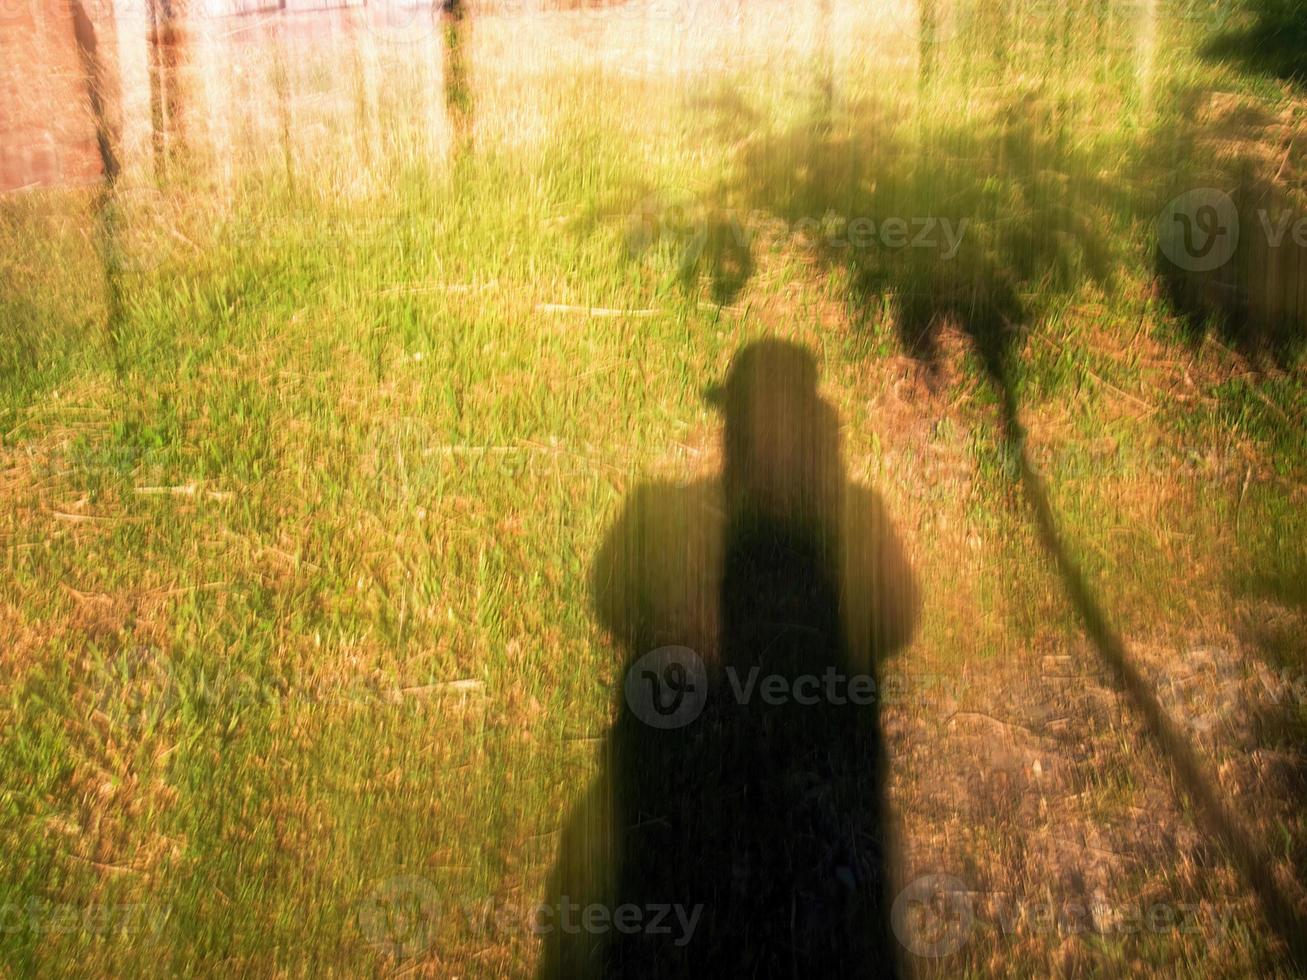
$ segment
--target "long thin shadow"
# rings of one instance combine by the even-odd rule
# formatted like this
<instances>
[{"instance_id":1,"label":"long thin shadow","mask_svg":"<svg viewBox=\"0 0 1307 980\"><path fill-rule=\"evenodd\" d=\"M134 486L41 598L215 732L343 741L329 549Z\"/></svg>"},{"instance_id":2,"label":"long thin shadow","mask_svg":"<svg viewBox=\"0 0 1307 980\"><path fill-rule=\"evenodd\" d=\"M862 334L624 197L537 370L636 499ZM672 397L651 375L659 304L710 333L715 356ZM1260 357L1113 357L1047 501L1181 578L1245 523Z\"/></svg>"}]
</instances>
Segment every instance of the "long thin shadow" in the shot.
<instances>
[{"instance_id":1,"label":"long thin shadow","mask_svg":"<svg viewBox=\"0 0 1307 980\"><path fill-rule=\"evenodd\" d=\"M105 180L111 185L118 177L120 166L114 146L116 140L116 129L111 118L110 90L105 69L100 57L98 41L94 26L80 0L72 0L71 8L75 40L86 83L88 104L96 132L96 140Z\"/></svg>"},{"instance_id":2,"label":"long thin shadow","mask_svg":"<svg viewBox=\"0 0 1307 980\"><path fill-rule=\"evenodd\" d=\"M114 91L100 53L95 27L80 0L72 0L71 9L75 40L85 81L88 106L95 128L97 146L101 161L103 179L96 206L97 237L103 268L107 300L106 337L116 366L121 373L119 359L119 332L122 319L120 221L116 191L121 167L117 151L118 131L114 118L113 99Z\"/></svg>"},{"instance_id":3,"label":"long thin shadow","mask_svg":"<svg viewBox=\"0 0 1307 980\"><path fill-rule=\"evenodd\" d=\"M1052 559L1088 636L1121 685L1174 771L1208 829L1224 847L1262 905L1267 922L1286 947L1298 972L1307 972L1307 922L1271 875L1272 859L1240 826L1237 818L1206 777L1201 762L1190 743L1177 732L1150 685L1130 661L1122 641L1105 614L1075 561L1068 555L1042 481L1029 462L1024 431L1010 385L1000 375L990 375L999 398L1004 442L1018 466L1019 480L1044 547Z\"/></svg>"},{"instance_id":4,"label":"long thin shadow","mask_svg":"<svg viewBox=\"0 0 1307 980\"><path fill-rule=\"evenodd\" d=\"M149 76L152 141L156 179L161 184L167 176L170 166L179 160L185 149L185 134L186 96L183 77L189 44L182 18L185 14L185 5L174 0L150 0L147 7L150 21L149 41Z\"/></svg>"},{"instance_id":5,"label":"long thin shadow","mask_svg":"<svg viewBox=\"0 0 1307 980\"><path fill-rule=\"evenodd\" d=\"M451 157L456 163L464 158L471 143L472 103L468 61L469 28L466 9L463 0L442 0L440 18L445 51L444 74L444 91L447 116L452 132Z\"/></svg>"}]
</instances>

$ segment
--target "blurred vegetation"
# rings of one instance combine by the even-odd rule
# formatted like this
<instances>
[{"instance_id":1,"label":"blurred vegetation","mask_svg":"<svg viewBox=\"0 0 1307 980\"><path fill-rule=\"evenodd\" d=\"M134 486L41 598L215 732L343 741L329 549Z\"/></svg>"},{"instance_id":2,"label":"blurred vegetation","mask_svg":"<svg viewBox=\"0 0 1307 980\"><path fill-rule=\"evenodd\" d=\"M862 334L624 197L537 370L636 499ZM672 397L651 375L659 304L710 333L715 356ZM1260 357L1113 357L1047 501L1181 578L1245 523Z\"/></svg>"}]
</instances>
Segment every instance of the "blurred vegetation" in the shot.
<instances>
[{"instance_id":1,"label":"blurred vegetation","mask_svg":"<svg viewBox=\"0 0 1307 980\"><path fill-rule=\"evenodd\" d=\"M1024 510L993 380L1009 389L1069 550L1130 643L1179 665L1195 643L1223 644L1277 668L1307 669L1300 541L1307 539L1302 312L1281 288L1303 280L1293 248L1269 255L1250 233L1222 272L1200 275L1162 262L1157 216L1192 187L1222 188L1254 233L1263 207L1301 212L1303 142L1285 92L1199 57L1207 30L1168 5L976 3L903 5L834 4L825 50L806 7L723 8L694 20L627 9L466 18L450 91L439 89L440 45L282 48L275 32L246 39L211 146L198 109L167 167L124 153L110 268L96 236L97 196L82 189L46 189L0 200L0 731L0 907L146 905L149 928L94 932L26 924L0 936L0 972L103 975L158 973L527 975L539 942L519 921L491 929L469 912L498 901L524 912L542 896L561 818L599 767L594 748L610 724L616 657L591 622L586 577L593 553L632 486L652 477L690 482L717 468L716 418L700 397L742 343L776 334L812 347L841 418L850 473L875 485L909 544L926 599L920 638L899 660L906 674L957 680L962 699L898 709L895 770L916 861L957 869L991 892L1043 896L1090 866L1045 863L1045 844L1087 830L1129 853L1103 886L1123 902L1151 893L1228 910L1233 925L1219 934L1108 934L1068 946L1062 936L979 929L956 956L921 966L927 976L1188 970L1193 975L1288 972L1218 850L1197 843L1154 755L1110 708L1052 698L1048 658L1084 663L1081 629ZM941 774L953 760L925 719L971 710L1037 728L1073 779L1032 814L986 806L973 817ZM388 879L430 880L446 907L417 953L360 916ZM1290 880L1306 865L1302 807L1255 773L1248 780L1249 825L1274 834ZM1297 750L1283 728L1209 746L1222 774ZM1170 844L1155 852L1114 836L1143 813ZM857 217L875 221L869 247L845 246ZM931 247L909 244L930 218ZM1075 697L1098 681L1073 674Z\"/></svg>"}]
</instances>

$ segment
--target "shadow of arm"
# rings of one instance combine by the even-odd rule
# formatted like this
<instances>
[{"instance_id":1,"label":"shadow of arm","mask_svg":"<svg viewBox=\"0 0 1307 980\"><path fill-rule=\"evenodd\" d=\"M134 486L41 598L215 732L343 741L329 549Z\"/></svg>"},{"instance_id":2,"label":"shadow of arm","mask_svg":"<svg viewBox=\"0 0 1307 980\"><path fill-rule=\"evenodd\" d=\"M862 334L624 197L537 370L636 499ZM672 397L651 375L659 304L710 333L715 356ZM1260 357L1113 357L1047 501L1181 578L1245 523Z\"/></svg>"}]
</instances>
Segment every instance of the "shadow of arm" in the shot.
<instances>
[{"instance_id":1,"label":"shadow of arm","mask_svg":"<svg viewBox=\"0 0 1307 980\"><path fill-rule=\"evenodd\" d=\"M918 582L901 543L878 495L863 487L850 487L845 514L842 595L843 619L852 667L872 670L879 661L895 653L911 640L920 616L921 598Z\"/></svg>"},{"instance_id":2,"label":"shadow of arm","mask_svg":"<svg viewBox=\"0 0 1307 980\"><path fill-rule=\"evenodd\" d=\"M592 566L590 587L596 621L634 658L660 645L685 644L706 657L714 647L720 582L721 522L714 484L702 483L684 487L667 484L648 484L633 491L622 514L608 534Z\"/></svg>"}]
</instances>

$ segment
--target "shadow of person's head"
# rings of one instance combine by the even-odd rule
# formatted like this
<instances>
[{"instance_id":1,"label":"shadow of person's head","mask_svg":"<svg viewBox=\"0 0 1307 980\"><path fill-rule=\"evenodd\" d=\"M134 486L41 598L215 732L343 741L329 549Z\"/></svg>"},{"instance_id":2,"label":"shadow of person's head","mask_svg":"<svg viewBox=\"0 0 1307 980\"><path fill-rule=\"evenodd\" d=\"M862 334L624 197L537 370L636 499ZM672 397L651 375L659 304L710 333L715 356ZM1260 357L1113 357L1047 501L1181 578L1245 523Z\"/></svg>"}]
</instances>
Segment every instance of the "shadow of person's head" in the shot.
<instances>
[{"instance_id":1,"label":"shadow of person's head","mask_svg":"<svg viewBox=\"0 0 1307 980\"><path fill-rule=\"evenodd\" d=\"M723 443L724 455L723 484L730 516L819 525L836 512L842 481L838 416L833 408L817 391L818 371L812 353L798 343L768 338L745 346L735 355L724 382L706 390L707 399L722 411L724 418Z\"/></svg>"}]
</instances>

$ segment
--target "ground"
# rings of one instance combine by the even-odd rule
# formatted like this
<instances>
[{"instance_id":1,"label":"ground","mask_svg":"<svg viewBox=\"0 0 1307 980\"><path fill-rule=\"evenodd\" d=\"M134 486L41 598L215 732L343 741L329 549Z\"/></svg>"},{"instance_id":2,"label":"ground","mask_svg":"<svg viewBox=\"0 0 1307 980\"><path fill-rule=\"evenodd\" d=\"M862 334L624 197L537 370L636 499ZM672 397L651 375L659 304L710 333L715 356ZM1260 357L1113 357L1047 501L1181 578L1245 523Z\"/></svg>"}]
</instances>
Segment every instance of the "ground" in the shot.
<instances>
[{"instance_id":1,"label":"ground","mask_svg":"<svg viewBox=\"0 0 1307 980\"><path fill-rule=\"evenodd\" d=\"M220 141L201 134L160 172L143 157L108 197L95 188L36 191L0 201L0 725L0 972L169 973L529 976L540 950L529 924L555 857L561 823L592 780L620 686L617 651L595 624L586 587L590 562L629 492L649 478L694 479L719 466L718 419L701 394L749 339L781 335L809 346L841 417L847 473L881 493L922 585L923 616L914 640L887 665L881 696L900 849L901 937L920 976L1292 973L1251 886L1134 700L1107 664L1036 519L1041 496L1090 595L1291 907L1304 905L1303 743L1307 690L1307 389L1292 342L1182 305L1210 298L1212 282L1159 275L1155 218L1180 190L1268 185L1292 204L1303 174L1302 101L1291 85L1202 58L1204 24L1107 5L1004 21L997 7L950 7L932 48L919 42L917 20L836 6L826 49L815 19L768 5L686 23L616 10L470 15L471 134L431 144L414 52L268 66L267 97ZM884 240L886 216L970 222L955 256ZM861 215L882 230L868 247L836 242ZM302 128L267 126L288 83ZM314 92L343 97L349 113L321 112ZM1005 391L1026 437L1013 439Z\"/></svg>"}]
</instances>

